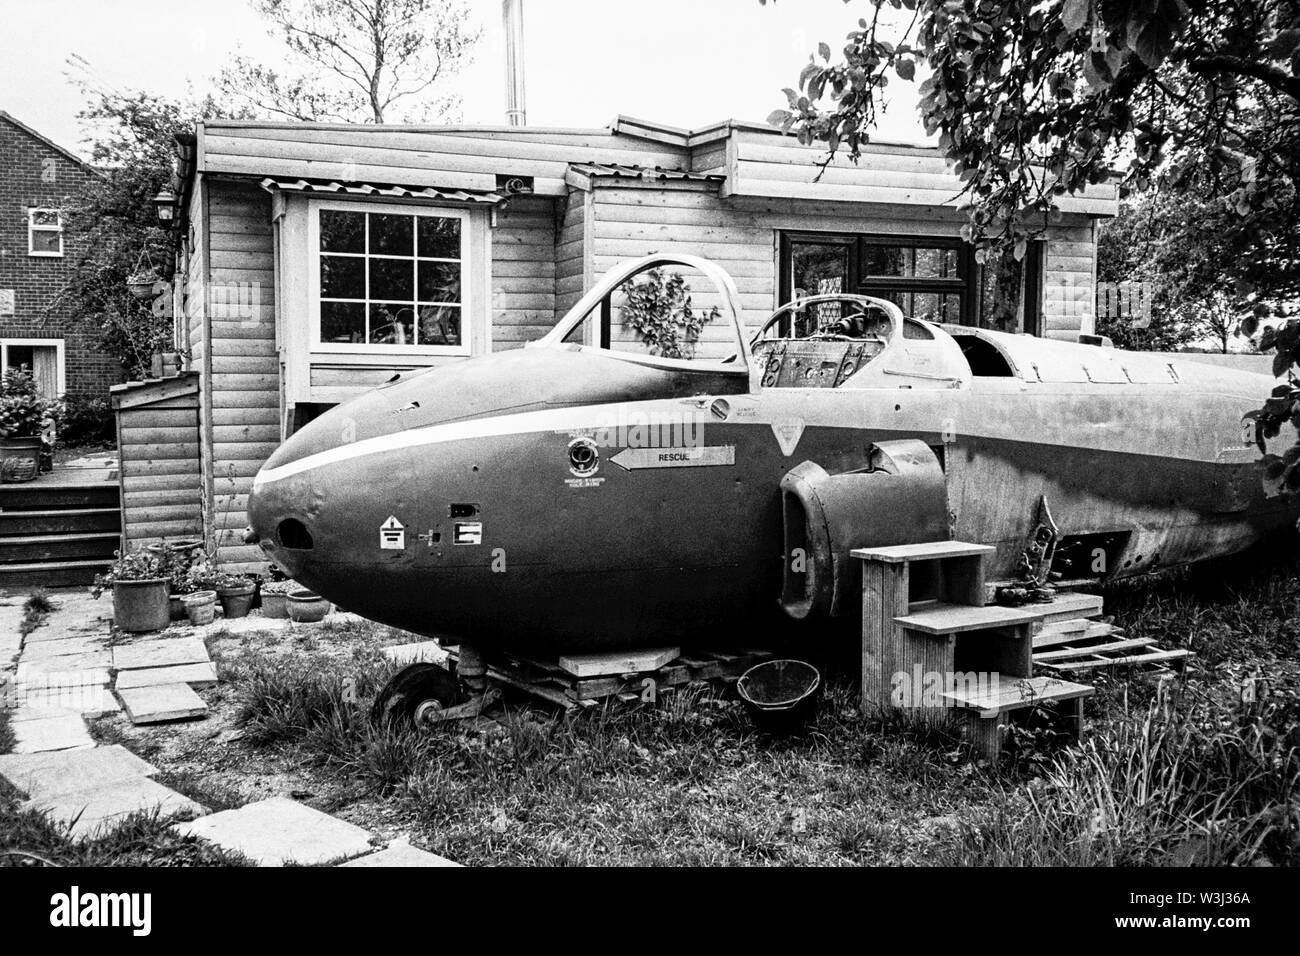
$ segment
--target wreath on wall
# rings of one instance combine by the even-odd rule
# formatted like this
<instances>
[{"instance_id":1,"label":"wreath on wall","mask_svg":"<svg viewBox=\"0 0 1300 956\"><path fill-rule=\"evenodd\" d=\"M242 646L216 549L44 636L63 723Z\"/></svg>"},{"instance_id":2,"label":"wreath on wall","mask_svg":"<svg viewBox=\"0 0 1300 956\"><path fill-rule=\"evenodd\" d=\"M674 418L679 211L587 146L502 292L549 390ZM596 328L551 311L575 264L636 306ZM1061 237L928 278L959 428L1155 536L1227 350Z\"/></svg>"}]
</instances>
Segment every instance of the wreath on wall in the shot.
<instances>
[{"instance_id":1,"label":"wreath on wall","mask_svg":"<svg viewBox=\"0 0 1300 956\"><path fill-rule=\"evenodd\" d=\"M700 314L693 310L690 286L679 272L665 274L662 269L654 268L619 288L625 299L619 310L623 325L632 327L646 345L651 354L669 358L690 358L694 355L695 344L704 325L719 318L721 314L716 306Z\"/></svg>"}]
</instances>

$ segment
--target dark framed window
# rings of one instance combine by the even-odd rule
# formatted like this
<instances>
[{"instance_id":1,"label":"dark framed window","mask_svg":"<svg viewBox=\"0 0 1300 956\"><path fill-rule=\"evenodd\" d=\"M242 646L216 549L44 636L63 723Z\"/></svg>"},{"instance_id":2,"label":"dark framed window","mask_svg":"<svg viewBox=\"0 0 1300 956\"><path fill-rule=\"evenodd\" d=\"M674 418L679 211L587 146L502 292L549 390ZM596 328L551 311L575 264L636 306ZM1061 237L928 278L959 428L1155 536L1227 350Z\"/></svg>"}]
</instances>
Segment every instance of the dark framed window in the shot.
<instances>
[{"instance_id":1,"label":"dark framed window","mask_svg":"<svg viewBox=\"0 0 1300 956\"><path fill-rule=\"evenodd\" d=\"M394 346L463 351L463 313L465 305L465 217L451 210L407 212L381 208L321 206L317 211L317 297L319 342L326 346Z\"/></svg>"},{"instance_id":2,"label":"dark framed window","mask_svg":"<svg viewBox=\"0 0 1300 956\"><path fill-rule=\"evenodd\" d=\"M906 316L934 322L978 326L990 313L996 288L975 259L973 247L956 237L896 235L848 235L805 233L783 233L780 240L781 278L779 292L782 304L798 297L843 292L877 296L897 303ZM1040 334L1042 243L1032 243L1023 267L1021 304L1024 332Z\"/></svg>"}]
</instances>

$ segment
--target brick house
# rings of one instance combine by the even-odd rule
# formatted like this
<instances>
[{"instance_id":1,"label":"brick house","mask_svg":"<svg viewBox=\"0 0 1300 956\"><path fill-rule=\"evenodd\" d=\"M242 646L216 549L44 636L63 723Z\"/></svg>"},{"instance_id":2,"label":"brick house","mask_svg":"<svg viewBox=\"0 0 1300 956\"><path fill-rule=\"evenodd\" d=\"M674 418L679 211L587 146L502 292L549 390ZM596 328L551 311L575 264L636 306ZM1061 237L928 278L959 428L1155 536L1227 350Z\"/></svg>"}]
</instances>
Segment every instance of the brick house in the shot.
<instances>
[{"instance_id":1,"label":"brick house","mask_svg":"<svg viewBox=\"0 0 1300 956\"><path fill-rule=\"evenodd\" d=\"M61 209L98 174L80 159L0 109L0 369L25 367L33 373L48 396L107 397L107 388L124 377L120 363L103 349L95 332L46 311L70 275L78 250L64 233Z\"/></svg>"}]
</instances>

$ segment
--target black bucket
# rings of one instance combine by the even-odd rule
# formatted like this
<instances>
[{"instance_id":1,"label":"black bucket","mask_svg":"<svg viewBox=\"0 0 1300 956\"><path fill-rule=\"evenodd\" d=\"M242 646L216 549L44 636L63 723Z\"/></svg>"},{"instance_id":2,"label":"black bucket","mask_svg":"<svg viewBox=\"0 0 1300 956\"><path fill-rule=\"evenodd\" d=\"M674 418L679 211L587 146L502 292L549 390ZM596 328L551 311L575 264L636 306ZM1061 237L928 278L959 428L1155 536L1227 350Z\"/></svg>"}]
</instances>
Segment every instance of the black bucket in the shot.
<instances>
[{"instance_id":1,"label":"black bucket","mask_svg":"<svg viewBox=\"0 0 1300 956\"><path fill-rule=\"evenodd\" d=\"M792 659L777 659L763 662L747 670L737 681L737 691L757 729L773 734L795 734L802 730L815 715L821 680L818 670L806 662Z\"/></svg>"}]
</instances>

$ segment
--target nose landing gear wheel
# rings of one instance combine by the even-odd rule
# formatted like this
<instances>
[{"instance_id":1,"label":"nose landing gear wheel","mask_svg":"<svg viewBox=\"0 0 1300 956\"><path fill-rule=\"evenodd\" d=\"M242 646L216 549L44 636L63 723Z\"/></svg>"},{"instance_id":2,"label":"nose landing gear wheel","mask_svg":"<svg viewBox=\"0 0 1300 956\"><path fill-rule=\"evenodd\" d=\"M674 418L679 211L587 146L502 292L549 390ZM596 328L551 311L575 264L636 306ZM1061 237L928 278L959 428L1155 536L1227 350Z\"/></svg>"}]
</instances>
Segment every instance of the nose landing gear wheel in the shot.
<instances>
[{"instance_id":1,"label":"nose landing gear wheel","mask_svg":"<svg viewBox=\"0 0 1300 956\"><path fill-rule=\"evenodd\" d=\"M460 705L464 700L458 680L451 672L437 665L426 663L415 663L404 668L392 677L377 695L371 711L371 718L376 723L389 726L423 724L426 718L438 712Z\"/></svg>"}]
</instances>

